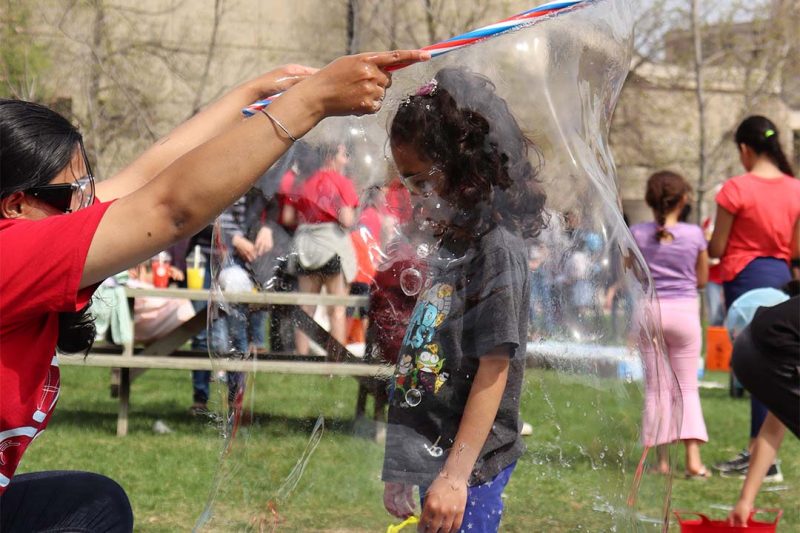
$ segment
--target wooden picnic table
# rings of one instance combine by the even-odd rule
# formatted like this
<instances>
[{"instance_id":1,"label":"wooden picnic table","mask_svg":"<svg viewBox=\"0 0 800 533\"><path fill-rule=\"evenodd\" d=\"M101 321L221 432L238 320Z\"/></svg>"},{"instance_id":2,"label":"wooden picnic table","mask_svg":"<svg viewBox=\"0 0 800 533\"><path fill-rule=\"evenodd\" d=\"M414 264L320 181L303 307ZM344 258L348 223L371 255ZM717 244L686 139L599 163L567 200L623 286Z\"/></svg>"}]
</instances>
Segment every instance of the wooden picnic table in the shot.
<instances>
[{"instance_id":1,"label":"wooden picnic table","mask_svg":"<svg viewBox=\"0 0 800 533\"><path fill-rule=\"evenodd\" d=\"M60 358L61 364L88 367L107 367L119 369L119 405L117 435L127 435L131 383L135 377L146 369L221 370L226 371L318 375L343 375L359 377L387 377L392 371L383 365L365 363L337 341L298 306L305 305L340 305L350 307L365 307L369 297L287 292L226 292L216 294L228 303L255 306L280 314L282 319L290 320L326 351L326 356L318 357L261 351L247 359L223 358L212 359L206 353L182 348L207 325L207 308L203 309L190 319L160 338L143 346L96 346L87 357L69 356ZM208 290L137 288L126 287L125 291L133 319L133 302L136 297L182 298L199 301L208 301L213 292Z\"/></svg>"}]
</instances>

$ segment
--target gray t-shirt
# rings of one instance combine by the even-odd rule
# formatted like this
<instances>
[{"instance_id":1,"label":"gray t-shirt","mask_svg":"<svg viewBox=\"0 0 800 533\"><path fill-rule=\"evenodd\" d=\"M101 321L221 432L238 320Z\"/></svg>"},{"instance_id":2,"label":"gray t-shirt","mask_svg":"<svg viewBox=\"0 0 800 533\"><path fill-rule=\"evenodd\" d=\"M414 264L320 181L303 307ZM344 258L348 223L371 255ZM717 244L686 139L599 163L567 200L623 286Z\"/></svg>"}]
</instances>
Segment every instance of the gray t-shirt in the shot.
<instances>
[{"instance_id":1,"label":"gray t-shirt","mask_svg":"<svg viewBox=\"0 0 800 533\"><path fill-rule=\"evenodd\" d=\"M442 248L436 258L430 261L428 276L411 317L401 347L390 394L386 448L382 478L387 481L418 485L429 485L441 470L454 441L480 358L498 346L507 346L512 356L508 380L494 423L473 470L469 485L477 485L488 481L521 456L525 447L519 435L519 408L523 375L530 288L524 240L505 229L498 227L485 234L478 243L464 251L453 252L454 246Z\"/></svg>"}]
</instances>

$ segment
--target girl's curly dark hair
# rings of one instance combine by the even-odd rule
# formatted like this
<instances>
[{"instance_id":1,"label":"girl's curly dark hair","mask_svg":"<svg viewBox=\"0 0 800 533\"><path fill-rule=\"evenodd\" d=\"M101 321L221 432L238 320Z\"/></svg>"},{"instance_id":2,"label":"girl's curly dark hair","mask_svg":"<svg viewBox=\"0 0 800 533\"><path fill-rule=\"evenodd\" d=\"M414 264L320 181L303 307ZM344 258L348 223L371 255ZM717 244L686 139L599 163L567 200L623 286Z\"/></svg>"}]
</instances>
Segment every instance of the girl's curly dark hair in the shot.
<instances>
[{"instance_id":1,"label":"girl's curly dark hair","mask_svg":"<svg viewBox=\"0 0 800 533\"><path fill-rule=\"evenodd\" d=\"M541 155L533 143L523 133L505 100L496 94L494 84L486 77L461 68L445 68L436 73L433 83L401 103L391 125L390 136L392 144L408 144L422 156L442 168L446 178L440 194L460 210L458 229L482 234L499 224L524 237L535 237L545 225L544 207L546 196L538 178L538 169L529 161L529 152L533 151L537 159L541 160Z\"/></svg>"}]
</instances>

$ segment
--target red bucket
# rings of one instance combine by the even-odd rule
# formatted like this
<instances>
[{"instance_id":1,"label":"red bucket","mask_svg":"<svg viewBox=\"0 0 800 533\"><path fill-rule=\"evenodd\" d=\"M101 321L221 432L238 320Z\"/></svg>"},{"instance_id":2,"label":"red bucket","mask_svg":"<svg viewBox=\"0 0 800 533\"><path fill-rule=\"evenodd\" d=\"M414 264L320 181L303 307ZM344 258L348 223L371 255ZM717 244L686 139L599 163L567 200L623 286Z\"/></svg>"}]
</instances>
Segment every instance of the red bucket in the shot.
<instances>
[{"instance_id":1,"label":"red bucket","mask_svg":"<svg viewBox=\"0 0 800 533\"><path fill-rule=\"evenodd\" d=\"M778 521L782 515L782 510L778 509L758 509L752 511L748 519L747 527L730 525L727 520L713 520L700 513L689 511L675 511L682 533L776 533ZM764 522L759 520L755 520L754 515L763 513L768 513L776 515L773 522ZM685 519L682 515L692 515L699 518Z\"/></svg>"}]
</instances>

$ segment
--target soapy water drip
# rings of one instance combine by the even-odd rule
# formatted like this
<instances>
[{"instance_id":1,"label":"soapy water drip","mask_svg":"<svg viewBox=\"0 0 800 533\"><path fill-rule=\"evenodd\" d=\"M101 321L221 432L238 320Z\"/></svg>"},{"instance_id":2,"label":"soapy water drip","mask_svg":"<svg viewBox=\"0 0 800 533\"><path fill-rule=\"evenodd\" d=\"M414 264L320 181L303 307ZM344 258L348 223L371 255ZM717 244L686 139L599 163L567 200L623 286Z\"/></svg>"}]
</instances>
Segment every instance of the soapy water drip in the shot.
<instances>
[{"instance_id":1,"label":"soapy water drip","mask_svg":"<svg viewBox=\"0 0 800 533\"><path fill-rule=\"evenodd\" d=\"M286 500L297 485L301 478L314 452L320 444L324 431L324 416L319 416L311 432L310 438L302 454L289 474L286 479L276 492L276 500L282 502Z\"/></svg>"}]
</instances>

